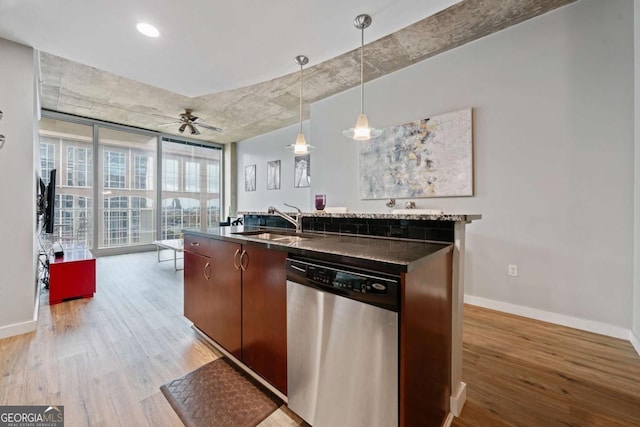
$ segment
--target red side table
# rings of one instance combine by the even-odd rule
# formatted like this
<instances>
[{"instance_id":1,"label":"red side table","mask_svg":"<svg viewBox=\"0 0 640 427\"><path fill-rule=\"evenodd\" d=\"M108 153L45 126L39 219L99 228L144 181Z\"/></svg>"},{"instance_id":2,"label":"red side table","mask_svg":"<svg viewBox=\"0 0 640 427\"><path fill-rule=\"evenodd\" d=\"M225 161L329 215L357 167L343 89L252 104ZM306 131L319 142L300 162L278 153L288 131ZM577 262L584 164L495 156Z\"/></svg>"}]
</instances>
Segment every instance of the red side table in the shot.
<instances>
[{"instance_id":1,"label":"red side table","mask_svg":"<svg viewBox=\"0 0 640 427\"><path fill-rule=\"evenodd\" d=\"M96 290L95 277L95 259L92 254L91 251L82 246L72 246L64 249L64 257L58 257L50 256L49 261L49 305L56 304L68 299L79 298L92 298Z\"/></svg>"}]
</instances>

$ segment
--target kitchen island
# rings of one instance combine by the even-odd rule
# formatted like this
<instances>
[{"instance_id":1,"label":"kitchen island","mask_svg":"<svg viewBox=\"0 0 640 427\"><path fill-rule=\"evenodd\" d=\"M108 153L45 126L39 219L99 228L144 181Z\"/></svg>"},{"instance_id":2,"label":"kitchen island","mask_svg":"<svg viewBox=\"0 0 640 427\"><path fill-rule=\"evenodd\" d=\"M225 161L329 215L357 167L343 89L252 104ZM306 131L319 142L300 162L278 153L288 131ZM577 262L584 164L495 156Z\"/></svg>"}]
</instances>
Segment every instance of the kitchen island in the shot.
<instances>
[{"instance_id":1,"label":"kitchen island","mask_svg":"<svg viewBox=\"0 0 640 427\"><path fill-rule=\"evenodd\" d=\"M398 372L399 382L399 425L445 425L460 411L464 397L464 384L456 370L461 369L461 330L462 304L461 275L464 244L464 224L480 216L398 216L370 214L305 215L302 220L306 232L297 234L265 213L245 214L246 227L222 227L205 232L185 230L185 314L199 330L213 340L226 353L247 367L286 397L287 393L286 368L287 353L286 338L286 279L284 264L287 257L317 261L398 276L401 280ZM327 231L326 224L327 218L332 226L346 230ZM406 232L407 237L385 237L385 232L396 235ZM354 227L365 233L351 234Z\"/></svg>"}]
</instances>

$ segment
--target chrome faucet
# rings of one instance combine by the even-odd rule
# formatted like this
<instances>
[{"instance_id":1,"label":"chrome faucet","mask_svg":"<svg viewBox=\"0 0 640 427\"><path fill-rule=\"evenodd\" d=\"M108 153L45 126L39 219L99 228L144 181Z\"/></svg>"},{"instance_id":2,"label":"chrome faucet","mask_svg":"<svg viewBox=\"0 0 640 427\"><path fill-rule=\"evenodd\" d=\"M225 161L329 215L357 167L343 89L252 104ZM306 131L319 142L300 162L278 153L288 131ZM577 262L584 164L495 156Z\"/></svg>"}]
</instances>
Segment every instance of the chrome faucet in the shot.
<instances>
[{"instance_id":1,"label":"chrome faucet","mask_svg":"<svg viewBox=\"0 0 640 427\"><path fill-rule=\"evenodd\" d=\"M268 213L277 215L291 223L296 226L296 233L302 233L302 217L301 215L302 211L297 207L284 203L284 205L295 209L298 211L294 218L291 216L278 210L275 207L271 206L268 209Z\"/></svg>"}]
</instances>

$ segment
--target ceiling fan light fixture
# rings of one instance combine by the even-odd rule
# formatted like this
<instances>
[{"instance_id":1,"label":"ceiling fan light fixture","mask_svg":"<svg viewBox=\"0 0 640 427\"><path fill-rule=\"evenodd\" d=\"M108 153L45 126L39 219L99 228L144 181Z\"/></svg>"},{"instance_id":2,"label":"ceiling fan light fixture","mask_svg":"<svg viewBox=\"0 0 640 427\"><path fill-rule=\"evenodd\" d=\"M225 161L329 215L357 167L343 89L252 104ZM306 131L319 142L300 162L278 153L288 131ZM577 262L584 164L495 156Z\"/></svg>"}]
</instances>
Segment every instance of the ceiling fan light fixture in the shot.
<instances>
[{"instance_id":1,"label":"ceiling fan light fixture","mask_svg":"<svg viewBox=\"0 0 640 427\"><path fill-rule=\"evenodd\" d=\"M361 73L361 83L360 81L361 95L360 103L361 109L355 127L348 130L343 131L344 136L355 140L364 141L378 136L382 133L381 129L370 128L366 114L364 112L364 29L370 26L372 22L372 20L370 16L366 14L360 14L353 21L354 26L361 31L360 69Z\"/></svg>"},{"instance_id":2,"label":"ceiling fan light fixture","mask_svg":"<svg viewBox=\"0 0 640 427\"><path fill-rule=\"evenodd\" d=\"M302 129L302 114L303 98L302 94L303 80L303 66L307 64L310 60L304 55L299 55L294 58L294 60L300 67L300 86L299 109L299 124L300 128L298 133L294 144L291 144L285 147L288 150L292 150L296 155L305 154L314 149L315 147L307 143L304 135Z\"/></svg>"},{"instance_id":3,"label":"ceiling fan light fixture","mask_svg":"<svg viewBox=\"0 0 640 427\"><path fill-rule=\"evenodd\" d=\"M141 22L136 25L136 29L141 33L147 37L156 38L160 36L160 32L157 28L150 24Z\"/></svg>"}]
</instances>

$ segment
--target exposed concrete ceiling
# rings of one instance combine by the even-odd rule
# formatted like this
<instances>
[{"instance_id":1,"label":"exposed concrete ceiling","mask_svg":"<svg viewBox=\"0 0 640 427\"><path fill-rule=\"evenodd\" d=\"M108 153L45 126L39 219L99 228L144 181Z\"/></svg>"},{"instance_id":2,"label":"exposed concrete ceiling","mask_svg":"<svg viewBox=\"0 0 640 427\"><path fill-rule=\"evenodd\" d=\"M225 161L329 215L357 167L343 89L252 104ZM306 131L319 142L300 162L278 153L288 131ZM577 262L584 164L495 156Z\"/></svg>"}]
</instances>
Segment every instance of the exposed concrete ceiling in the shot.
<instances>
[{"instance_id":1,"label":"exposed concrete ceiling","mask_svg":"<svg viewBox=\"0 0 640 427\"><path fill-rule=\"evenodd\" d=\"M64 58L190 97L229 90L276 78L295 70L290 58L302 53L310 57L310 65L314 65L355 48L361 42L350 23L357 14L365 12L373 16L374 24L367 29L367 41L376 40L451 6L461 0L285 0L253 1L190 0L186 3L173 0L120 0L98 1L76 0L53 1L33 0L1 0L0 5L0 36ZM134 29L140 20L155 25L161 34L156 38L147 38Z\"/></svg>"},{"instance_id":2,"label":"exposed concrete ceiling","mask_svg":"<svg viewBox=\"0 0 640 427\"><path fill-rule=\"evenodd\" d=\"M299 75L297 71L271 80L235 89L194 97L189 97L123 77L43 52L41 56L42 88L42 107L47 109L179 135L177 128L158 127L174 120L185 108L189 108L207 124L222 128L223 132L219 133L203 129L197 139L225 143L242 140L296 123L298 119L298 91ZM465 0L367 45L366 51L365 80L369 81L433 56L575 1L571 0ZM308 118L308 104L358 85L360 81L358 48L305 69L304 93L305 107L304 115ZM353 37L358 39L359 33L352 27Z\"/></svg>"}]
</instances>

